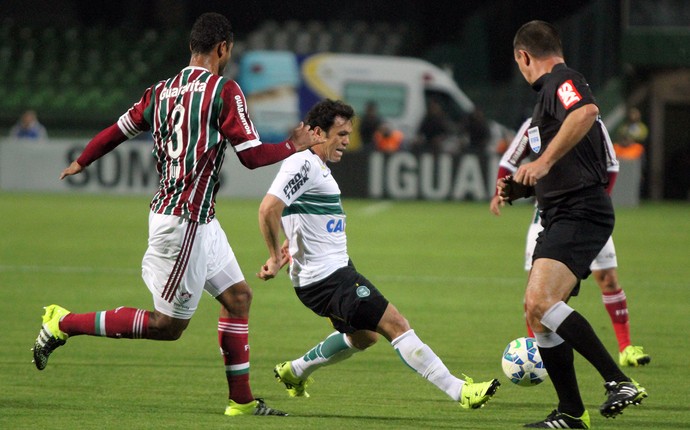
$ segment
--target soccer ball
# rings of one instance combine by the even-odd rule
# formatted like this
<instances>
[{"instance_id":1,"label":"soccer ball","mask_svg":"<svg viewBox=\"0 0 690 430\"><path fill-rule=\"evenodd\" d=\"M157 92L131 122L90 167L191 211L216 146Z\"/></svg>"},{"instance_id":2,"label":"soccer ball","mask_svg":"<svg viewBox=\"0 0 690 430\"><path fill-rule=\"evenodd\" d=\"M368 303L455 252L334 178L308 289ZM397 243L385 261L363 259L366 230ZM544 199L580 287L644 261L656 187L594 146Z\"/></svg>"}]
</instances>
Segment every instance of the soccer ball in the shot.
<instances>
[{"instance_id":1,"label":"soccer ball","mask_svg":"<svg viewBox=\"0 0 690 430\"><path fill-rule=\"evenodd\" d=\"M502 360L502 367L505 374L512 382L520 386L532 386L540 384L547 378L548 374L540 356L539 350L535 339L530 337L521 337L510 342L506 347L503 353Z\"/></svg>"}]
</instances>

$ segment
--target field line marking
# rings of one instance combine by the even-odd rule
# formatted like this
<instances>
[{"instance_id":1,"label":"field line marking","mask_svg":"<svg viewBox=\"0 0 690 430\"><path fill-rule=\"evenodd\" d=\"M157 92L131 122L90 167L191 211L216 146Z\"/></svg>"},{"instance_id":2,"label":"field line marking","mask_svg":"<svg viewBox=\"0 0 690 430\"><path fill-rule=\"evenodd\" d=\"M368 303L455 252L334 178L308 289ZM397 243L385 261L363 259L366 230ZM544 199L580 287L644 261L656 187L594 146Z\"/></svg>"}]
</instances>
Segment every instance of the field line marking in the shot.
<instances>
[{"instance_id":1,"label":"field line marking","mask_svg":"<svg viewBox=\"0 0 690 430\"><path fill-rule=\"evenodd\" d=\"M140 268L135 269L123 268L94 267L76 266L52 266L30 265L0 265L0 272L47 273L100 273L123 274L137 274L141 272Z\"/></svg>"},{"instance_id":2,"label":"field line marking","mask_svg":"<svg viewBox=\"0 0 690 430\"><path fill-rule=\"evenodd\" d=\"M500 283L522 281L522 278L510 277L473 277L451 276L425 275L376 275L370 277L389 283L408 283L412 282L423 283L439 283L454 284L460 282L465 283L470 282L485 283L489 282L494 283ZM119 268L97 267L75 266L52 266L30 265L0 265L0 272L42 273L103 273L129 275L130 274L140 274L141 268Z\"/></svg>"},{"instance_id":3,"label":"field line marking","mask_svg":"<svg viewBox=\"0 0 690 430\"><path fill-rule=\"evenodd\" d=\"M365 206L359 212L367 216L372 216L377 215L388 210L393 204L389 201L383 201L379 202Z\"/></svg>"},{"instance_id":4,"label":"field line marking","mask_svg":"<svg viewBox=\"0 0 690 430\"><path fill-rule=\"evenodd\" d=\"M495 276L487 277L450 275L446 276L432 275L395 275L375 274L368 277L377 282L393 283L405 283L448 284L470 284L475 283L499 285L503 284L522 283L523 287L527 279L523 277L507 276L503 277ZM0 265L0 273L18 272L23 273L51 273L56 274L83 273L129 275L140 274L142 269L138 268L99 267L71 266L14 265ZM688 285L684 282L665 281L665 285L672 287L683 287ZM639 280L638 284L642 286L649 285L656 285L656 281Z\"/></svg>"}]
</instances>

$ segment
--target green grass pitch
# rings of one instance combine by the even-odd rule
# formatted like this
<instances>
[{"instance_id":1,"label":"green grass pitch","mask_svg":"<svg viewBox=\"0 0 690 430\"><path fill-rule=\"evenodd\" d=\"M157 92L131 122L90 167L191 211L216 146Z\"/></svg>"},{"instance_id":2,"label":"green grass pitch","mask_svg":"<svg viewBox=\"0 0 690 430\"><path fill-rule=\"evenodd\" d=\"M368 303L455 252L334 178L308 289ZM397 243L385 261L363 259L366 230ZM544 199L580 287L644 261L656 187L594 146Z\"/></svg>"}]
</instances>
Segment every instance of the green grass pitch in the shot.
<instances>
[{"instance_id":1,"label":"green grass pitch","mask_svg":"<svg viewBox=\"0 0 690 430\"><path fill-rule=\"evenodd\" d=\"M47 368L39 373L32 364L30 350L39 329L42 307L55 302L77 313L126 306L152 309L151 296L140 277L140 262L146 247L148 198L60 194L56 195L0 193L0 288L3 300L0 329L0 429L211 429L235 427L277 429L495 429L516 428L546 416L557 403L550 383L527 389L513 385L501 374L500 357L507 342L526 333L521 310L525 276L522 267L524 240L532 209L528 203L504 208L502 217L491 216L487 203L345 201L350 254L358 268L399 308L419 335L458 377L465 373L479 381L498 376L503 385L485 409L463 411L437 389L403 365L385 339L351 360L316 372L310 399L291 399L273 378L272 368L278 362L299 356L331 332L331 327L300 304L285 275L266 283L253 276L267 256L257 225L258 200L219 200L217 213L254 292L250 326L252 389L272 406L289 411L290 417L253 417L234 419L222 415L227 399L226 382L217 343L217 302L206 295L183 338L175 342L75 337L53 354ZM615 420L606 420L597 413L605 394L599 375L580 355L576 359L583 398L597 429L629 428L674 429L690 427L688 318L690 298L690 204L645 203L639 208L619 208L614 236L618 255L620 280L628 296L633 343L643 345L653 358L650 366L625 370L649 390L650 397ZM610 351L617 356L615 337L594 281L585 281L580 295L570 303L588 318Z\"/></svg>"}]
</instances>

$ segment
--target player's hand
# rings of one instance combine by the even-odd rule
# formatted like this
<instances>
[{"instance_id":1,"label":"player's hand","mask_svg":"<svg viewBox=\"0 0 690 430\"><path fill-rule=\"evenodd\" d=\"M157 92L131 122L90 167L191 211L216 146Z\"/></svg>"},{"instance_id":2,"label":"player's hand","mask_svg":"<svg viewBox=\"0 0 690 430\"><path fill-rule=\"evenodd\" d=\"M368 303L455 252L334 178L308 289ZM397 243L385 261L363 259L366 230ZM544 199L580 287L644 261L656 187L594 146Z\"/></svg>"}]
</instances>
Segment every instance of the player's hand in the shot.
<instances>
[{"instance_id":1,"label":"player's hand","mask_svg":"<svg viewBox=\"0 0 690 430\"><path fill-rule=\"evenodd\" d=\"M84 170L83 169L83 168L77 161L73 161L69 166L62 171L60 176L59 179L61 180L68 176L74 175L79 173Z\"/></svg>"},{"instance_id":2,"label":"player's hand","mask_svg":"<svg viewBox=\"0 0 690 430\"><path fill-rule=\"evenodd\" d=\"M545 163L542 163L540 159L521 165L512 177L516 183L528 186L535 186L538 180L547 175L550 169Z\"/></svg>"},{"instance_id":3,"label":"player's hand","mask_svg":"<svg viewBox=\"0 0 690 430\"><path fill-rule=\"evenodd\" d=\"M501 206L502 208L505 204L505 203L497 193L496 195L494 195L490 203L490 210L494 215L499 216L500 216L501 212ZM499 192L500 194L500 190L499 188ZM497 187L498 189L498 184Z\"/></svg>"},{"instance_id":4,"label":"player's hand","mask_svg":"<svg viewBox=\"0 0 690 430\"><path fill-rule=\"evenodd\" d=\"M289 260L290 259L283 254L280 260L269 258L266 262L260 269L260 271L255 275L259 278L265 281L272 279L278 274L282 267L288 263Z\"/></svg>"},{"instance_id":5,"label":"player's hand","mask_svg":"<svg viewBox=\"0 0 690 430\"><path fill-rule=\"evenodd\" d=\"M496 187L497 192L490 204L490 208L491 212L498 216L500 213L500 208L505 206L505 203L510 203L510 198L509 194L510 188L510 182L509 180L510 176L506 176L497 180Z\"/></svg>"},{"instance_id":6,"label":"player's hand","mask_svg":"<svg viewBox=\"0 0 690 430\"><path fill-rule=\"evenodd\" d=\"M294 129L289 139L295 147L297 152L305 150L315 145L325 143L327 138L321 133L316 133L316 131L312 130L310 126L300 122L299 126Z\"/></svg>"},{"instance_id":7,"label":"player's hand","mask_svg":"<svg viewBox=\"0 0 690 430\"><path fill-rule=\"evenodd\" d=\"M512 205L512 202L518 199L530 197L534 195L535 191L534 187L532 186L525 185L514 180L513 175L509 175L503 178L502 178L497 181L497 194L503 204L508 203Z\"/></svg>"}]
</instances>

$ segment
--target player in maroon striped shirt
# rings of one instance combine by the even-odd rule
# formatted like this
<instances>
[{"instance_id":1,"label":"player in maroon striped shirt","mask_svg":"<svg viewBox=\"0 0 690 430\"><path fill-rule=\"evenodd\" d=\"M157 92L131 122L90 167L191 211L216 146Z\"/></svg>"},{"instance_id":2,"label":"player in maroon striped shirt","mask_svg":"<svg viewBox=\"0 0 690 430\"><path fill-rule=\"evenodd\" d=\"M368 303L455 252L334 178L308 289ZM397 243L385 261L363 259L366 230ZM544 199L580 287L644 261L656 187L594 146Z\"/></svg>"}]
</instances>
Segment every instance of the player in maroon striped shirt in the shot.
<instances>
[{"instance_id":1,"label":"player in maroon striped shirt","mask_svg":"<svg viewBox=\"0 0 690 430\"><path fill-rule=\"evenodd\" d=\"M243 165L251 169L277 162L323 141L306 125L300 124L286 141L276 144L262 143L248 115L245 97L237 83L221 76L231 56L233 41L231 24L223 15L207 13L199 16L192 29L190 39L191 60L188 66L171 78L157 83L146 90L141 98L118 121L95 136L76 160L61 173L60 179L76 174L123 142L142 132L151 131L154 142L153 152L160 177L159 188L150 205L149 224L149 245L142 262L142 275L153 296L155 311L122 307L107 311L77 314L56 305L47 306L43 319L43 326L34 347L34 360L39 371L46 367L50 354L71 336L82 335L163 340L176 340L182 335L197 307L203 291L210 292L222 305L218 325L218 335L229 387L229 402L225 415L286 415L253 396L249 383L248 316L252 294L225 235L214 215L215 198L219 187L220 171L228 144L233 148Z\"/></svg>"}]
</instances>

